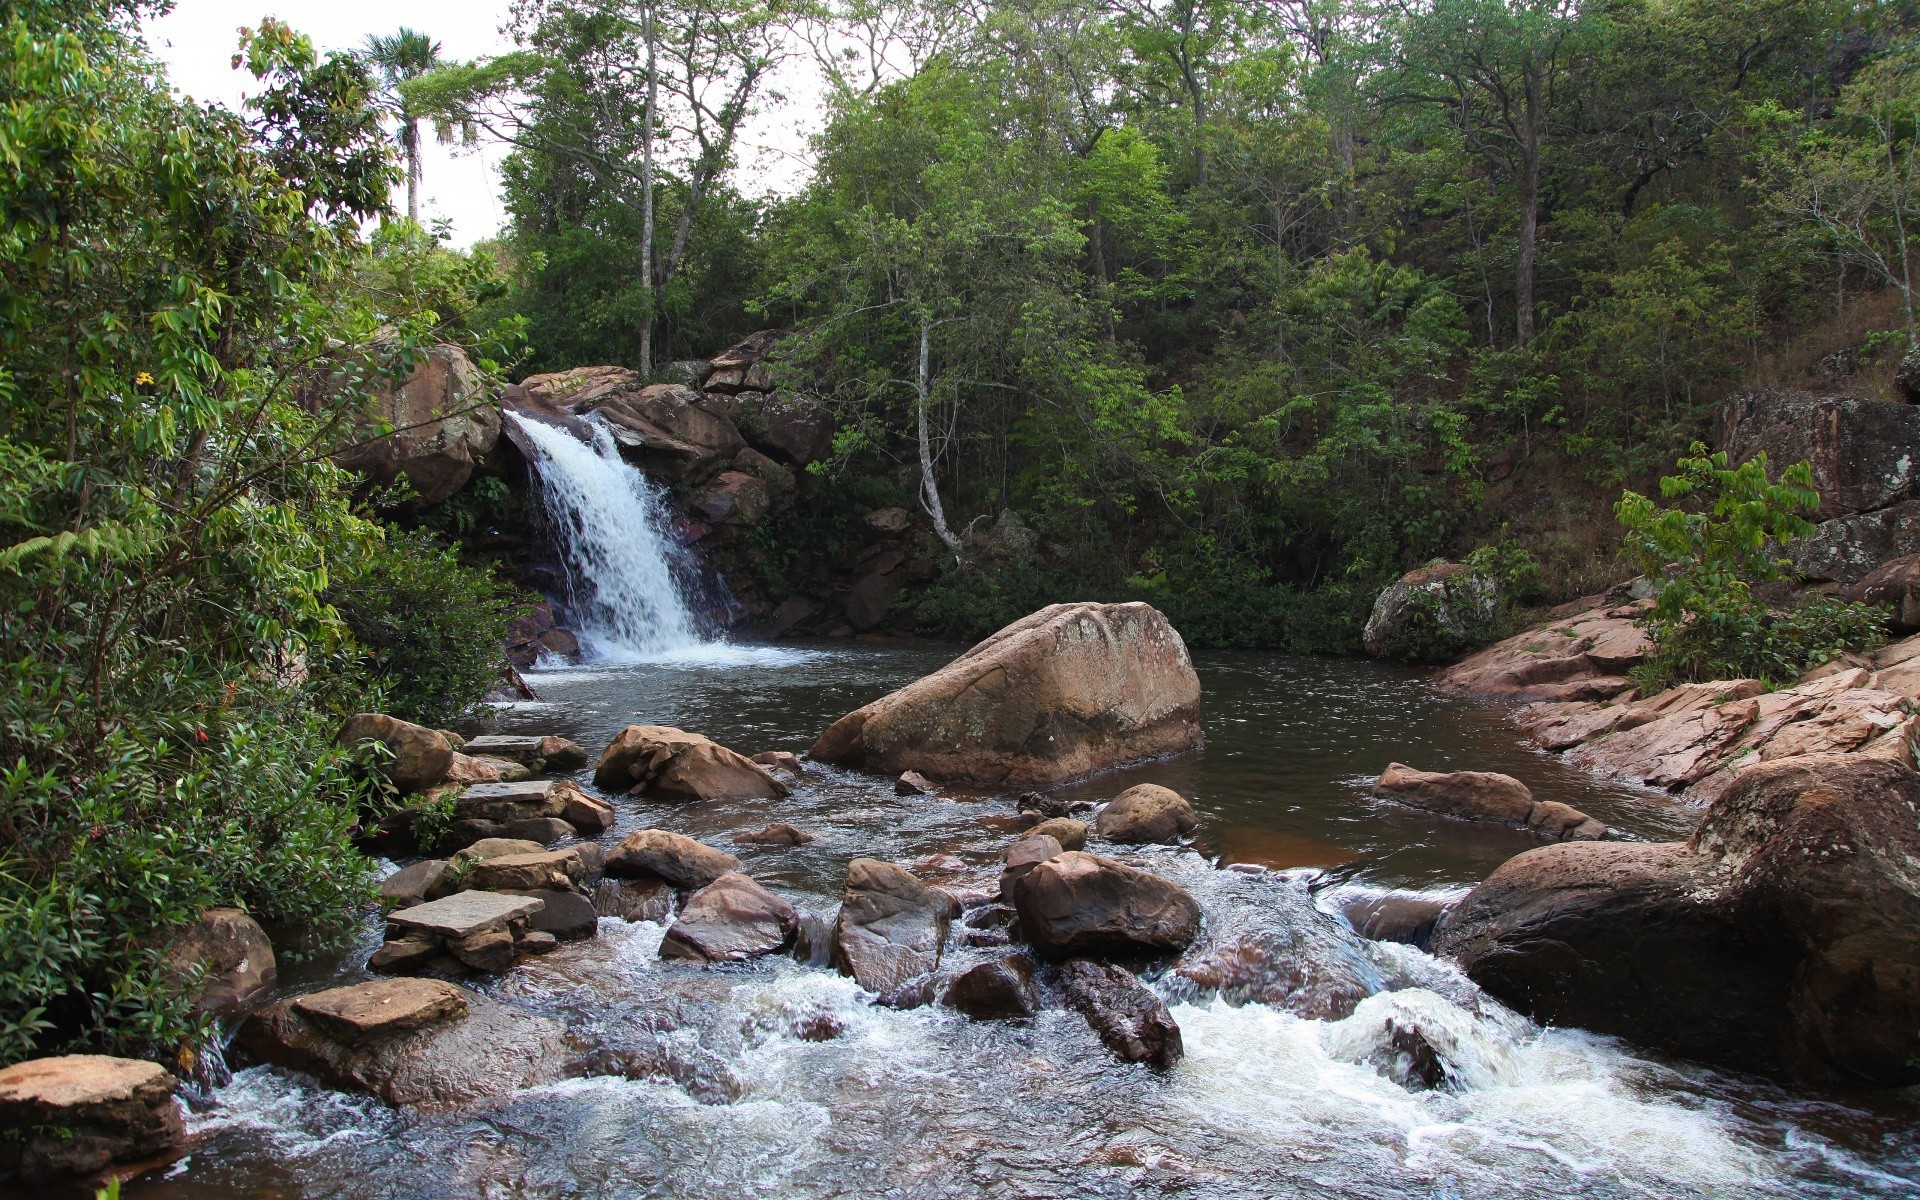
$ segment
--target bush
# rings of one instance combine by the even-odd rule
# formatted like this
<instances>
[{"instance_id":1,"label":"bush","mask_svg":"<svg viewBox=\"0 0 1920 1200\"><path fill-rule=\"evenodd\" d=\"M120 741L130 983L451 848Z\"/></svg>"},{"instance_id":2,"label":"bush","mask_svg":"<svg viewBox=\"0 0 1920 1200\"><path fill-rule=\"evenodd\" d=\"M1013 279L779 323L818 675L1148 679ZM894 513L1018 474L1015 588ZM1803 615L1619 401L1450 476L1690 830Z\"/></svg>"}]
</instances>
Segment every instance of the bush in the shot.
<instances>
[{"instance_id":1,"label":"bush","mask_svg":"<svg viewBox=\"0 0 1920 1200\"><path fill-rule=\"evenodd\" d=\"M341 570L326 596L353 636L369 673L385 684L388 711L404 719L435 728L444 726L468 711L498 678L507 623L522 612L517 592L486 570L463 566L456 553L425 531L390 529Z\"/></svg>"},{"instance_id":2,"label":"bush","mask_svg":"<svg viewBox=\"0 0 1920 1200\"><path fill-rule=\"evenodd\" d=\"M1653 583L1656 601L1641 619L1655 647L1633 678L1642 691L1658 691L1677 682L1752 677L1775 687L1845 653L1870 649L1885 639L1886 610L1824 598L1784 612L1773 610L1753 595L1753 585L1786 579L1790 565L1779 556L1782 547L1814 530L1803 515L1819 508L1809 463L1787 466L1777 483L1769 480L1764 453L1735 469L1724 452L1710 454L1697 442L1690 456L1678 460L1679 474L1661 479L1661 493L1669 500L1690 500L1705 507L1663 506L1629 490L1616 506L1616 515L1627 531L1621 553Z\"/></svg>"}]
</instances>

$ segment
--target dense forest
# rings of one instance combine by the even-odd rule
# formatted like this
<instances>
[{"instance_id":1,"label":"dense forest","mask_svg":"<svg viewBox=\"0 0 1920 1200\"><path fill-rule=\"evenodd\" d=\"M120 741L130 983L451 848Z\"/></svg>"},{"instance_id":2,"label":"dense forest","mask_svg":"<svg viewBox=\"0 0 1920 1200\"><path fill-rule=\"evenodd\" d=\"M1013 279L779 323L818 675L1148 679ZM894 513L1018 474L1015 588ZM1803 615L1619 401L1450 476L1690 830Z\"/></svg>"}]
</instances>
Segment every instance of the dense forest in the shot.
<instances>
[{"instance_id":1,"label":"dense forest","mask_svg":"<svg viewBox=\"0 0 1920 1200\"><path fill-rule=\"evenodd\" d=\"M12 0L0 12L0 928L0 1063L77 1045L148 1054L204 1034L162 936L208 904L234 903L326 942L356 927L371 880L348 837L396 802L334 734L347 714L378 709L433 726L457 718L492 683L516 593L456 544L504 501L494 480L432 508L359 486L331 455L370 434L361 401L451 340L496 378L614 363L662 378L760 328L786 329L777 382L831 407L837 432L790 519L757 535L760 561L779 567L883 504L924 511L950 565L913 603L921 632L968 637L1055 599L1152 599L1194 644L1350 652L1380 587L1432 557L1471 558L1522 603L1567 598L1630 576L1612 506L1708 438L1717 403L1749 381L1888 388L1915 332L1907 227L1920 218L1920 33L1911 4L1831 0L524 0L513 9L514 52L482 62L442 62L428 30L329 54L273 19L245 31L234 62L257 83L242 112L183 99L140 40L141 0ZM425 137L505 143L508 228L467 251L411 218ZM786 103L771 81L797 62L817 81L825 116L803 187L770 197L741 175L743 128ZM982 530L1030 529L971 554Z\"/></svg>"}]
</instances>

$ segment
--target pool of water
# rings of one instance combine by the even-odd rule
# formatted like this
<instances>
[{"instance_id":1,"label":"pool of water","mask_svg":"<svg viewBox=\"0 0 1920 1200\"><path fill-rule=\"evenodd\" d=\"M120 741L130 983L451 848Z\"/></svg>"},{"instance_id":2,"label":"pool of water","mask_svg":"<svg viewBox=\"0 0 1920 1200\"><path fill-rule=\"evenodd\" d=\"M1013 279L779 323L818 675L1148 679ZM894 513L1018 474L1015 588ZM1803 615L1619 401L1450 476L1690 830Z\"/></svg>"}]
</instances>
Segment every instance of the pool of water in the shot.
<instances>
[{"instance_id":1,"label":"pool of water","mask_svg":"<svg viewBox=\"0 0 1920 1200\"><path fill-rule=\"evenodd\" d=\"M195 1109L193 1155L128 1194L148 1200L253 1196L371 1198L454 1197L1161 1197L1907 1196L1920 1192L1920 1110L1911 1094L1805 1094L1656 1057L1578 1030L1541 1028L1483 996L1450 965L1411 948L1358 939L1334 913L1354 892L1458 893L1537 840L1525 833L1449 822L1373 801L1366 786L1387 763L1505 771L1637 838L1683 837L1699 813L1648 791L1607 786L1528 749L1500 712L1437 696L1417 672L1360 662L1238 653L1200 656L1206 751L1086 780L1063 791L1097 801L1146 779L1191 796L1202 819L1193 847L1133 850L1120 856L1187 885L1206 913L1198 956L1227 954L1248 968L1225 996L1170 973L1153 977L1185 1033L1186 1058L1168 1072L1115 1062L1075 1013L1052 1010L1027 1023L974 1023L944 1009L886 1010L834 972L781 957L716 969L659 961L660 925L603 919L597 940L570 945L481 986L497 998L562 1018L576 1044L618 1051L634 1076L581 1078L447 1111L395 1111L274 1068L249 1068ZM745 752L804 749L832 719L945 663L955 648L834 643L532 673L542 700L504 709L489 724L500 731L565 733L595 752L627 723L677 724ZM896 797L889 781L817 768L795 796L763 804L665 805L619 796L617 829L668 827L732 849L755 877L830 921L849 858L885 857L959 888L991 878L1008 836L1014 797L988 792ZM1414 1091L1393 1080L1387 1024L1416 1025L1457 1064L1447 1088ZM362 946L342 959L286 973L289 989L354 976L379 936L371 921ZM733 846L732 833L789 820L818 838L792 850ZM950 964L995 952L954 948Z\"/></svg>"}]
</instances>

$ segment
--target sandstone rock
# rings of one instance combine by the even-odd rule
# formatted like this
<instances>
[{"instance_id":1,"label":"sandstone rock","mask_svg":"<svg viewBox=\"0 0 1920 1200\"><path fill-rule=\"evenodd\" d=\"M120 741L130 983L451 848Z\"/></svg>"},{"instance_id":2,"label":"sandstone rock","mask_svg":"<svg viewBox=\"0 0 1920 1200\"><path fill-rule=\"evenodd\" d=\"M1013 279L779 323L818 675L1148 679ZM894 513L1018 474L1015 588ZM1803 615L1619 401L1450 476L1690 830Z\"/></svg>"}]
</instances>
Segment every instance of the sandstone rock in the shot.
<instances>
[{"instance_id":1,"label":"sandstone rock","mask_svg":"<svg viewBox=\"0 0 1920 1200\"><path fill-rule=\"evenodd\" d=\"M381 881L379 891L381 898L398 908L407 908L422 904L441 883L449 865L448 860L428 859L409 865Z\"/></svg>"},{"instance_id":2,"label":"sandstone rock","mask_svg":"<svg viewBox=\"0 0 1920 1200\"><path fill-rule=\"evenodd\" d=\"M1097 815L1093 829L1097 835L1109 841L1137 844L1174 844L1196 827L1197 817L1187 800L1171 789L1151 783L1136 785L1125 790Z\"/></svg>"},{"instance_id":3,"label":"sandstone rock","mask_svg":"<svg viewBox=\"0 0 1920 1200\"><path fill-rule=\"evenodd\" d=\"M814 759L889 774L916 769L938 779L1002 786L1047 785L1121 763L1198 748L1202 740L1198 723L1199 685L1183 642L1161 614L1145 604L1085 604L1054 605L1006 627L935 673L839 719L812 747Z\"/></svg>"},{"instance_id":4,"label":"sandstone rock","mask_svg":"<svg viewBox=\"0 0 1920 1200\"><path fill-rule=\"evenodd\" d=\"M611 829L616 818L611 805L562 780L559 790L562 794L563 806L560 816L584 837L592 837Z\"/></svg>"},{"instance_id":5,"label":"sandstone rock","mask_svg":"<svg viewBox=\"0 0 1920 1200\"><path fill-rule=\"evenodd\" d=\"M1053 838L1064 851L1076 851L1084 849L1089 830L1085 822L1066 817L1051 817L1028 828L1023 836L1027 838L1044 836Z\"/></svg>"},{"instance_id":6,"label":"sandstone rock","mask_svg":"<svg viewBox=\"0 0 1920 1200\"><path fill-rule=\"evenodd\" d=\"M472 934L464 938L446 941L447 952L461 963L475 970L496 973L507 971L518 963L522 954L516 944L519 939L513 933L506 930L493 930Z\"/></svg>"},{"instance_id":7,"label":"sandstone rock","mask_svg":"<svg viewBox=\"0 0 1920 1200\"><path fill-rule=\"evenodd\" d=\"M476 784L465 788L454 800L455 818L499 822L530 818L558 818L566 809L566 792L556 781L531 779L520 781Z\"/></svg>"},{"instance_id":8,"label":"sandstone rock","mask_svg":"<svg viewBox=\"0 0 1920 1200\"><path fill-rule=\"evenodd\" d=\"M1920 498L1819 523L1813 534L1790 545L1785 552L1796 573L1805 580L1833 582L1850 589L1883 564L1895 559L1920 554Z\"/></svg>"},{"instance_id":9,"label":"sandstone rock","mask_svg":"<svg viewBox=\"0 0 1920 1200\"><path fill-rule=\"evenodd\" d=\"M1909 1065L1920 1018L1920 866L1920 778L1905 764L1860 754L1783 759L1750 768L1715 803L1688 844L1564 844L1531 851L1504 864L1444 919L1433 940L1435 952L1452 955L1482 988L1541 1020L1615 1034L1708 1062L1805 1080L1837 1077L1898 1087L1920 1081L1920 1069Z\"/></svg>"},{"instance_id":10,"label":"sandstone rock","mask_svg":"<svg viewBox=\"0 0 1920 1200\"><path fill-rule=\"evenodd\" d=\"M1011 844L1003 855L1003 868L999 883L1002 896L1010 897L1015 884L1038 864L1055 858L1064 852L1062 843L1049 834L1030 831Z\"/></svg>"},{"instance_id":11,"label":"sandstone rock","mask_svg":"<svg viewBox=\"0 0 1920 1200\"><path fill-rule=\"evenodd\" d=\"M685 836L658 829L645 829L629 834L606 856L605 873L615 878L648 877L658 878L682 890L704 888L723 875L738 870L741 864L737 858Z\"/></svg>"},{"instance_id":12,"label":"sandstone rock","mask_svg":"<svg viewBox=\"0 0 1920 1200\"><path fill-rule=\"evenodd\" d=\"M436 1021L413 1028L390 1029L358 1037L341 1037L295 1009L296 1001L283 1001L258 1012L243 1026L235 1049L251 1061L270 1062L313 1074L331 1086L369 1091L393 1105L458 1104L499 1096L559 1079L566 1053L563 1027L555 1020L526 1013L466 989L453 988L468 1010L465 1019ZM429 980L396 980L387 982L423 984Z\"/></svg>"},{"instance_id":13,"label":"sandstone rock","mask_svg":"<svg viewBox=\"0 0 1920 1200\"><path fill-rule=\"evenodd\" d=\"M1492 640L1502 612L1496 587L1490 578L1459 563L1437 563L1412 570L1378 595L1363 633L1363 644L1370 655L1410 661L1437 661Z\"/></svg>"},{"instance_id":14,"label":"sandstone rock","mask_svg":"<svg viewBox=\"0 0 1920 1200\"><path fill-rule=\"evenodd\" d=\"M914 875L892 864L862 857L849 862L842 903L832 936L832 959L843 974L851 975L864 990L886 993L938 968L953 911L947 898L928 890Z\"/></svg>"},{"instance_id":15,"label":"sandstone rock","mask_svg":"<svg viewBox=\"0 0 1920 1200\"><path fill-rule=\"evenodd\" d=\"M1848 591L1846 598L1853 602L1885 606L1891 609L1890 628L1897 632L1912 632L1920 629L1920 555L1909 555L1883 563Z\"/></svg>"},{"instance_id":16,"label":"sandstone rock","mask_svg":"<svg viewBox=\"0 0 1920 1200\"><path fill-rule=\"evenodd\" d=\"M813 835L787 823L774 822L759 830L734 834L733 841L738 844L770 846L792 846L810 844L815 840Z\"/></svg>"},{"instance_id":17,"label":"sandstone rock","mask_svg":"<svg viewBox=\"0 0 1920 1200\"><path fill-rule=\"evenodd\" d=\"M515 945L519 954L528 956L547 953L557 948L560 940L552 933L541 930L528 930Z\"/></svg>"},{"instance_id":18,"label":"sandstone rock","mask_svg":"<svg viewBox=\"0 0 1920 1200\"><path fill-rule=\"evenodd\" d=\"M455 751L451 757L451 763L443 781L449 783L463 785L500 782L509 777L509 773L501 771L500 765L484 758L474 757ZM507 764L510 768L514 778L526 778L527 772L516 764Z\"/></svg>"},{"instance_id":19,"label":"sandstone rock","mask_svg":"<svg viewBox=\"0 0 1920 1200\"><path fill-rule=\"evenodd\" d=\"M1371 940L1396 942L1426 948L1438 921L1451 905L1446 901L1416 894L1390 892L1382 895L1361 895L1341 907L1340 914L1358 934Z\"/></svg>"},{"instance_id":20,"label":"sandstone rock","mask_svg":"<svg viewBox=\"0 0 1920 1200\"><path fill-rule=\"evenodd\" d=\"M1598 840L1604 838L1608 832L1605 825L1584 813L1560 802L1535 802L1526 821L1527 828L1553 838L1563 840Z\"/></svg>"},{"instance_id":21,"label":"sandstone rock","mask_svg":"<svg viewBox=\"0 0 1920 1200\"><path fill-rule=\"evenodd\" d=\"M798 914L789 902L772 893L744 874L730 871L692 895L661 943L660 956L709 962L738 961L776 951L791 942L798 924Z\"/></svg>"},{"instance_id":22,"label":"sandstone rock","mask_svg":"<svg viewBox=\"0 0 1920 1200\"><path fill-rule=\"evenodd\" d=\"M582 940L594 937L597 932L598 913L594 901L574 891L539 890L527 893L529 897L541 900L544 906L530 917L529 931L550 935L560 941ZM533 952L522 938L520 946L523 953Z\"/></svg>"},{"instance_id":23,"label":"sandstone rock","mask_svg":"<svg viewBox=\"0 0 1920 1200\"><path fill-rule=\"evenodd\" d=\"M1180 1030L1164 1003L1130 973L1117 967L1077 958L1061 967L1061 983L1069 1005L1083 1014L1104 1043L1122 1060L1166 1067L1179 1059L1184 1051Z\"/></svg>"},{"instance_id":24,"label":"sandstone rock","mask_svg":"<svg viewBox=\"0 0 1920 1200\"><path fill-rule=\"evenodd\" d=\"M758 476L739 471L723 471L708 488L693 498L690 505L714 523L726 522L743 525L758 524L772 508L772 493L767 482Z\"/></svg>"},{"instance_id":25,"label":"sandstone rock","mask_svg":"<svg viewBox=\"0 0 1920 1200\"><path fill-rule=\"evenodd\" d=\"M540 900L480 891L463 891L439 900L391 913L387 919L389 926L400 930L403 934L415 932L452 941L487 933L506 930L513 924L522 923L540 908Z\"/></svg>"},{"instance_id":26,"label":"sandstone rock","mask_svg":"<svg viewBox=\"0 0 1920 1200\"><path fill-rule=\"evenodd\" d=\"M1733 394L1724 404L1718 418L1717 441L1736 464L1764 451L1775 471L1803 460L1810 461L1821 504L1815 519L1821 522L1887 506L1920 495L1920 476L1914 469L1920 461L1920 409L1898 401L1821 395L1781 388L1765 388Z\"/></svg>"},{"instance_id":27,"label":"sandstone rock","mask_svg":"<svg viewBox=\"0 0 1920 1200\"><path fill-rule=\"evenodd\" d=\"M772 771L783 772L797 779L804 777L805 772L803 764L797 755L788 751L764 751L752 755L752 761Z\"/></svg>"},{"instance_id":28,"label":"sandstone rock","mask_svg":"<svg viewBox=\"0 0 1920 1200\"><path fill-rule=\"evenodd\" d=\"M464 888L487 891L575 891L587 874L577 851L567 849L494 857L478 862L465 878Z\"/></svg>"},{"instance_id":29,"label":"sandstone rock","mask_svg":"<svg viewBox=\"0 0 1920 1200\"><path fill-rule=\"evenodd\" d=\"M852 585L842 599L842 606L848 620L856 630L865 631L879 626L889 614L899 591L900 583L893 576L881 573L864 575Z\"/></svg>"},{"instance_id":30,"label":"sandstone rock","mask_svg":"<svg viewBox=\"0 0 1920 1200\"><path fill-rule=\"evenodd\" d=\"M464 752L470 755L509 759L537 771L566 772L576 770L586 765L588 757L584 748L567 738L556 736L490 734L476 737L465 743Z\"/></svg>"},{"instance_id":31,"label":"sandstone rock","mask_svg":"<svg viewBox=\"0 0 1920 1200\"><path fill-rule=\"evenodd\" d=\"M541 853L545 844L529 839L497 838L486 838L473 843L452 855L449 864L455 871L464 872L470 870L474 864L505 856Z\"/></svg>"},{"instance_id":32,"label":"sandstone rock","mask_svg":"<svg viewBox=\"0 0 1920 1200\"><path fill-rule=\"evenodd\" d=\"M896 506L880 508L867 513L863 521L868 527L878 532L888 534L903 534L911 527L912 519L905 509Z\"/></svg>"},{"instance_id":33,"label":"sandstone rock","mask_svg":"<svg viewBox=\"0 0 1920 1200\"><path fill-rule=\"evenodd\" d=\"M341 746L352 747L369 741L380 743L388 753L381 760L381 773L402 793L422 792L439 784L445 779L453 761L453 751L436 731L382 714L363 713L348 719L336 739Z\"/></svg>"},{"instance_id":34,"label":"sandstone rock","mask_svg":"<svg viewBox=\"0 0 1920 1200\"><path fill-rule=\"evenodd\" d=\"M1391 763L1376 782L1374 792L1414 807L1465 820L1486 821L1525 826L1534 804L1530 791L1523 782L1502 774L1473 771L1441 773L1419 771L1398 763Z\"/></svg>"},{"instance_id":35,"label":"sandstone rock","mask_svg":"<svg viewBox=\"0 0 1920 1200\"><path fill-rule=\"evenodd\" d=\"M953 978L941 998L942 1003L976 1020L1022 1019L1034 1016L1041 1008L1040 996L1034 982L1034 963L1024 954L1013 954L971 967Z\"/></svg>"},{"instance_id":36,"label":"sandstone rock","mask_svg":"<svg viewBox=\"0 0 1920 1200\"><path fill-rule=\"evenodd\" d=\"M461 489L498 441L502 427L499 404L491 399L485 378L462 350L450 344L434 346L397 387L388 382L374 391L366 417L356 430L356 444L335 454L336 462L384 487L405 477L423 506L441 504ZM330 403L330 395L349 383L343 371L324 378L307 396L309 407L317 409ZM381 426L393 431L376 437Z\"/></svg>"},{"instance_id":37,"label":"sandstone rock","mask_svg":"<svg viewBox=\"0 0 1920 1200\"><path fill-rule=\"evenodd\" d=\"M899 795L934 795L939 789L939 785L924 775L916 771L902 772L895 782L894 792Z\"/></svg>"},{"instance_id":38,"label":"sandstone rock","mask_svg":"<svg viewBox=\"0 0 1920 1200\"><path fill-rule=\"evenodd\" d=\"M93 1055L70 1055L27 1060L0 1070L0 1129L8 1132L19 1183L37 1189L101 1171L115 1163L153 1159L171 1153L184 1141L185 1131L174 1093L178 1081L166 1070L150 1062Z\"/></svg>"},{"instance_id":39,"label":"sandstone rock","mask_svg":"<svg viewBox=\"0 0 1920 1200\"><path fill-rule=\"evenodd\" d=\"M1635 607L1608 608L1602 597L1592 597L1580 612L1495 643L1446 669L1438 680L1441 690L1480 698L1545 701L1599 701L1615 697L1632 687L1625 673L1643 660L1651 644L1633 618Z\"/></svg>"},{"instance_id":40,"label":"sandstone rock","mask_svg":"<svg viewBox=\"0 0 1920 1200\"><path fill-rule=\"evenodd\" d=\"M603 880L596 884L593 895L593 906L598 915L618 918L630 922L661 922L673 914L674 891L671 885L655 877L624 880L613 879Z\"/></svg>"},{"instance_id":41,"label":"sandstone rock","mask_svg":"<svg viewBox=\"0 0 1920 1200\"><path fill-rule=\"evenodd\" d=\"M195 1011L225 1017L239 1012L258 994L273 985L277 976L276 958L270 941L261 926L243 910L227 907L205 909L196 920L179 929L168 946L167 959L177 978L194 980L197 994Z\"/></svg>"},{"instance_id":42,"label":"sandstone rock","mask_svg":"<svg viewBox=\"0 0 1920 1200\"><path fill-rule=\"evenodd\" d=\"M1023 933L1039 953L1050 958L1109 953L1149 953L1182 950L1199 935L1200 907L1181 886L1159 877L1089 853L1066 852L1039 863L1014 883L1010 899L1018 912Z\"/></svg>"},{"instance_id":43,"label":"sandstone rock","mask_svg":"<svg viewBox=\"0 0 1920 1200\"><path fill-rule=\"evenodd\" d=\"M684 385L662 384L631 390L622 390L572 405L574 413L599 413L624 455L651 473L676 483L693 482L714 474L746 445L743 438L722 409Z\"/></svg>"},{"instance_id":44,"label":"sandstone rock","mask_svg":"<svg viewBox=\"0 0 1920 1200\"><path fill-rule=\"evenodd\" d=\"M607 791L654 795L672 799L712 800L773 799L789 795L792 789L762 766L702 736L670 727L629 726L610 744L601 759L594 776L595 785Z\"/></svg>"},{"instance_id":45,"label":"sandstone rock","mask_svg":"<svg viewBox=\"0 0 1920 1200\"><path fill-rule=\"evenodd\" d=\"M469 1010L463 991L442 981L425 979L394 979L371 981L301 996L290 1001L293 1011L336 1038L355 1040L413 1030L427 1025L464 1018Z\"/></svg>"},{"instance_id":46,"label":"sandstone rock","mask_svg":"<svg viewBox=\"0 0 1920 1200\"><path fill-rule=\"evenodd\" d=\"M771 395L742 394L736 398L734 413L737 425L750 444L756 449L778 461L800 467L828 457L832 452L834 425L831 415L824 405L809 398L776 393Z\"/></svg>"}]
</instances>

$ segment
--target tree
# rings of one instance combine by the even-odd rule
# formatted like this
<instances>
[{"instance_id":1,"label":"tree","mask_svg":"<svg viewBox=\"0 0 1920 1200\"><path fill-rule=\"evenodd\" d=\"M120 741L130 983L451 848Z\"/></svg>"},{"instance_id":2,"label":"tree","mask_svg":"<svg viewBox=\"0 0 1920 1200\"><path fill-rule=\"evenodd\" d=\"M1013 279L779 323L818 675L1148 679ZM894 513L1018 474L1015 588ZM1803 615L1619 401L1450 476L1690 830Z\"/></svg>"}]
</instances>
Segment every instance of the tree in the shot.
<instances>
[{"instance_id":1,"label":"tree","mask_svg":"<svg viewBox=\"0 0 1920 1200\"><path fill-rule=\"evenodd\" d=\"M401 87L403 83L431 71L441 64L441 44L422 33L402 26L394 35L369 35L362 55L380 74L385 87L387 106L399 120L399 139L406 165L408 219L417 223L419 190L422 176L421 114L412 109ZM441 129L444 137L448 127L443 122Z\"/></svg>"}]
</instances>

